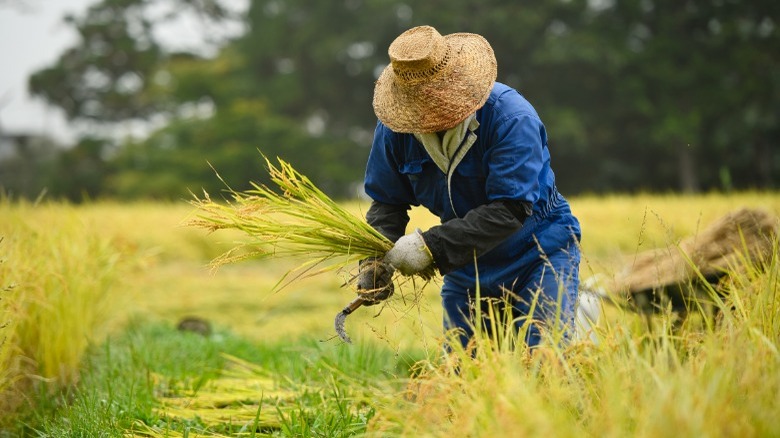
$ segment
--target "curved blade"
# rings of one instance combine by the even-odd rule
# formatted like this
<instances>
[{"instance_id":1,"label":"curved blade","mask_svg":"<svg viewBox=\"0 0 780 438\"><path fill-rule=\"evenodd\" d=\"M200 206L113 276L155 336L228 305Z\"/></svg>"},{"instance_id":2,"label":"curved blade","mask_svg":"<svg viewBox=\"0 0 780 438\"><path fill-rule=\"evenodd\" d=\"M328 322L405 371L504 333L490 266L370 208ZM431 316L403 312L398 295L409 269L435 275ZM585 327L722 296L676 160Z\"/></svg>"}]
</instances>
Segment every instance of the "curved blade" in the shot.
<instances>
[{"instance_id":1,"label":"curved blade","mask_svg":"<svg viewBox=\"0 0 780 438\"><path fill-rule=\"evenodd\" d=\"M340 312L336 315L334 323L336 333L343 342L347 343L351 343L351 340L347 334L344 327L346 318L351 313L365 303L365 300L359 297L350 303Z\"/></svg>"},{"instance_id":2,"label":"curved blade","mask_svg":"<svg viewBox=\"0 0 780 438\"><path fill-rule=\"evenodd\" d=\"M337 334L342 341L346 343L351 343L351 340L346 332L344 327L346 318L348 314L343 312L339 312L335 319L335 330Z\"/></svg>"}]
</instances>

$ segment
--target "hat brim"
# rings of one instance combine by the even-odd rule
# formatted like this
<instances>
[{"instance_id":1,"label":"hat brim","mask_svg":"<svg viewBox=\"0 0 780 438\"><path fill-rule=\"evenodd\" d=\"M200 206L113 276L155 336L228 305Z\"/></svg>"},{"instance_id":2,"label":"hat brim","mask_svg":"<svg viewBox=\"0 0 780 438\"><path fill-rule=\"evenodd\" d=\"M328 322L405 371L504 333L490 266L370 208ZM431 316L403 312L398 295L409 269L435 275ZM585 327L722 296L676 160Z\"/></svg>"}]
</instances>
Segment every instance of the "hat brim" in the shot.
<instances>
[{"instance_id":1,"label":"hat brim","mask_svg":"<svg viewBox=\"0 0 780 438\"><path fill-rule=\"evenodd\" d=\"M404 133L425 133L436 132L452 128L478 109L486 102L497 76L497 65L494 53L488 42L480 35L468 33L456 33L444 36L449 48L452 58L445 72L428 80L412 84L405 83L397 78L391 64L386 67L376 82L373 100L374 111L379 120L393 131Z\"/></svg>"}]
</instances>

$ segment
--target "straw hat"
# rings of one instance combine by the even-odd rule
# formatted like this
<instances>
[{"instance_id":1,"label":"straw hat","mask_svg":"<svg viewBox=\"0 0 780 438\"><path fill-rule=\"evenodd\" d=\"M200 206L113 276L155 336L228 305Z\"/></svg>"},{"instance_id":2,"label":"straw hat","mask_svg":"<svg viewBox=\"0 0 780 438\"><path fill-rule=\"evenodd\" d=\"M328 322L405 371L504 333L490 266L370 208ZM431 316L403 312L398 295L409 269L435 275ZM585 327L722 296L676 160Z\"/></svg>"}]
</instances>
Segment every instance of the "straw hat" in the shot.
<instances>
[{"instance_id":1,"label":"straw hat","mask_svg":"<svg viewBox=\"0 0 780 438\"><path fill-rule=\"evenodd\" d=\"M377 117L393 131L407 133L430 133L452 128L482 106L488 98L497 75L497 65L494 53L489 43L480 35L468 33L456 33L442 36L431 26L420 26L408 30L396 38L387 50L392 63L386 67L376 82L373 101L373 106Z\"/></svg>"}]
</instances>

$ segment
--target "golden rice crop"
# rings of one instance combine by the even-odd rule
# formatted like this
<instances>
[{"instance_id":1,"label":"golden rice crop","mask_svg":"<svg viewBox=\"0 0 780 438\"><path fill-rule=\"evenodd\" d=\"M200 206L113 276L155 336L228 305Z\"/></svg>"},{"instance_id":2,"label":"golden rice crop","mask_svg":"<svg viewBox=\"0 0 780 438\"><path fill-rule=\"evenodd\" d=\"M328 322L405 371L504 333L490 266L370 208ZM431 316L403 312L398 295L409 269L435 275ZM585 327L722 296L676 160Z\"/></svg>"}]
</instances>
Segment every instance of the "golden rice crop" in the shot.
<instances>
[{"instance_id":1,"label":"golden rice crop","mask_svg":"<svg viewBox=\"0 0 780 438\"><path fill-rule=\"evenodd\" d=\"M0 235L3 240L0 246L2 301L0 312L0 343L0 375L6 384L14 376L31 375L40 376L40 381L52 382L51 389L75 383L79 377L81 361L89 345L102 340L115 317L122 300L113 288L119 279L119 264L121 255L110 240L98 235L94 231L97 225L83 221L76 215L74 209L63 205L47 204L33 205L22 203L11 205L9 201L2 199L0 213ZM13 364L25 363L25 369L20 369ZM8 401L10 396L1 398Z\"/></svg>"},{"instance_id":2,"label":"golden rice crop","mask_svg":"<svg viewBox=\"0 0 780 438\"><path fill-rule=\"evenodd\" d=\"M8 245L3 242L4 237L0 236L0 258L0 412L6 412L12 409L11 402L12 398L7 393L19 375L15 363L18 352L14 336L19 314L19 306L21 289L12 281L11 270L6 258Z\"/></svg>"},{"instance_id":3,"label":"golden rice crop","mask_svg":"<svg viewBox=\"0 0 780 438\"><path fill-rule=\"evenodd\" d=\"M518 334L511 331L492 336L478 329L475 336L476 352L459 348L457 341L452 355L433 361L422 361L419 374L411 379L404 396L379 394L382 410L370 425L366 436L501 436L511 430L514 436L742 436L751 437L778 436L780 429L776 420L777 395L780 390L780 259L776 239L769 260L757 262L746 256L730 268L730 281L715 324L695 330L678 330L671 312L654 317L654 326L630 324L640 319L623 313L597 327L598 343L544 344L532 353L527 348L512 349Z\"/></svg>"}]
</instances>

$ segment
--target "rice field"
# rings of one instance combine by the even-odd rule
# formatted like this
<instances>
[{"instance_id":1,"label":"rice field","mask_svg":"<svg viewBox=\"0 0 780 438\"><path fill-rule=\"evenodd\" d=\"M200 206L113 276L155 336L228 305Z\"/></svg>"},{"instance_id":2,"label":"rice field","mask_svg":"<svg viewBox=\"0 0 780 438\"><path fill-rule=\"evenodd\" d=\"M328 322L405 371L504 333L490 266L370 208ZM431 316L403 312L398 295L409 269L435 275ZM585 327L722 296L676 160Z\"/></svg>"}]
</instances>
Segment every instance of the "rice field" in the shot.
<instances>
[{"instance_id":1,"label":"rice field","mask_svg":"<svg viewBox=\"0 0 780 438\"><path fill-rule=\"evenodd\" d=\"M651 330L640 316L608 306L598 327L599 345L552 346L531 357L523 350L508 349L513 333L482 339L477 357L459 351L444 360L437 281L407 283L384 308L361 308L347 319L347 330L355 343L349 346L334 338L333 318L355 295L346 285L354 267L300 279L278 289L279 278L304 260L270 258L246 260L213 268L210 262L246 239L233 229L211 233L186 225L196 212L188 202L121 204L102 201L77 207L52 202L36 205L2 200L0 218L0 436L546 436L778 436L777 408L780 404L780 263L776 256L765 266L750 266L731 283L721 322L713 327L697 320L677 331L672 314L655 316ZM583 228L581 277L613 273L640 251L674 245L726 213L740 207L762 207L780 215L780 194L751 192L738 194L581 196L569 200ZM179 320L190 315L208 322L212 331L207 336L176 330ZM411 225L425 229L437 222L426 211L413 210ZM342 206L361 217L369 204L353 201Z\"/></svg>"}]
</instances>

